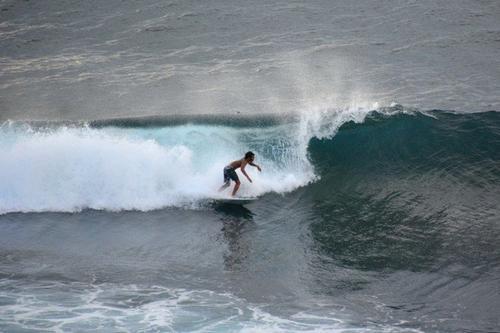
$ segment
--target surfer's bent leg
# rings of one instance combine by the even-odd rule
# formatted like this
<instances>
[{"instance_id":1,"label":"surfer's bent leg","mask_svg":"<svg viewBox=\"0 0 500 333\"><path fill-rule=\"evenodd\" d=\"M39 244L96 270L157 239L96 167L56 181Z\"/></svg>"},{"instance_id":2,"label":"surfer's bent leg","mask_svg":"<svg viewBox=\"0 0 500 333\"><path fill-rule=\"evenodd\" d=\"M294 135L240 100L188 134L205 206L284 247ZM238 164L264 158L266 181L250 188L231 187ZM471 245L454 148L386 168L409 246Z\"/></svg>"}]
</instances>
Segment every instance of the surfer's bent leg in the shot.
<instances>
[{"instance_id":1,"label":"surfer's bent leg","mask_svg":"<svg viewBox=\"0 0 500 333\"><path fill-rule=\"evenodd\" d=\"M240 186L240 182L241 181L237 180L234 187L232 194L233 198L234 197Z\"/></svg>"},{"instance_id":2,"label":"surfer's bent leg","mask_svg":"<svg viewBox=\"0 0 500 333\"><path fill-rule=\"evenodd\" d=\"M221 187L220 187L218 191L220 191L218 192L222 191L228 187L229 187L230 183L230 181L225 182Z\"/></svg>"}]
</instances>

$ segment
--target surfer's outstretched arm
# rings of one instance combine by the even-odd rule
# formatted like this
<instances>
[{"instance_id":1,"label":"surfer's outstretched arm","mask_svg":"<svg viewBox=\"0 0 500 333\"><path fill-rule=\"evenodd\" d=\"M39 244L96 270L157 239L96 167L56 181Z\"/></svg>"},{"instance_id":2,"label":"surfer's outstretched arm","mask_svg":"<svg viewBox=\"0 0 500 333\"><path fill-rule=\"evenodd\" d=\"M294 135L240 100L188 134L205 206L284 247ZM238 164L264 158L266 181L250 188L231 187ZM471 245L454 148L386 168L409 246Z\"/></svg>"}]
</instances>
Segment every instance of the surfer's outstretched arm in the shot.
<instances>
[{"instance_id":1,"label":"surfer's outstretched arm","mask_svg":"<svg viewBox=\"0 0 500 333\"><path fill-rule=\"evenodd\" d=\"M252 162L247 163L257 168L260 173L262 171L260 166Z\"/></svg>"},{"instance_id":2,"label":"surfer's outstretched arm","mask_svg":"<svg viewBox=\"0 0 500 333\"><path fill-rule=\"evenodd\" d=\"M241 171L246 177L249 181L251 184L252 182L252 181L250 177L248 175L245 170L246 163L244 161L241 166Z\"/></svg>"}]
</instances>

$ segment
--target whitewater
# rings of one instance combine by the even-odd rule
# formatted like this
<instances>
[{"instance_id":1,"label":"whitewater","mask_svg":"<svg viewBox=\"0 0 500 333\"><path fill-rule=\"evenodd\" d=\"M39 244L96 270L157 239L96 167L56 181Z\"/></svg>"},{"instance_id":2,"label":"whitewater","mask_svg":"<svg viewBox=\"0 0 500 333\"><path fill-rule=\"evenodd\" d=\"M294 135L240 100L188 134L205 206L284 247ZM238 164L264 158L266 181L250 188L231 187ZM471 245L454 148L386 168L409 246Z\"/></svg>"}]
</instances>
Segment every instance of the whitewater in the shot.
<instances>
[{"instance_id":1,"label":"whitewater","mask_svg":"<svg viewBox=\"0 0 500 333\"><path fill-rule=\"evenodd\" d=\"M175 206L196 208L211 199L223 196L216 191L221 183L223 167L230 161L250 150L255 151L261 164L265 166L265 173L253 176L254 170L248 170L256 181L250 186L243 186L240 195L257 197L270 192L285 194L318 179L308 158L307 147L311 137L332 137L343 123L350 121L361 122L371 110L361 108L338 110L324 108L312 113L304 113L287 120L271 122L264 126L248 126L243 128L225 125L223 119L218 120L221 124L186 124L159 127L155 126L130 128L113 126L66 125L48 124L35 126L21 122L5 122L0 128L0 149L1 179L4 190L1 195L0 213L53 211L58 212L76 212L85 209L100 209L112 211L127 210L149 210ZM385 110L387 114L397 112Z\"/></svg>"}]
</instances>

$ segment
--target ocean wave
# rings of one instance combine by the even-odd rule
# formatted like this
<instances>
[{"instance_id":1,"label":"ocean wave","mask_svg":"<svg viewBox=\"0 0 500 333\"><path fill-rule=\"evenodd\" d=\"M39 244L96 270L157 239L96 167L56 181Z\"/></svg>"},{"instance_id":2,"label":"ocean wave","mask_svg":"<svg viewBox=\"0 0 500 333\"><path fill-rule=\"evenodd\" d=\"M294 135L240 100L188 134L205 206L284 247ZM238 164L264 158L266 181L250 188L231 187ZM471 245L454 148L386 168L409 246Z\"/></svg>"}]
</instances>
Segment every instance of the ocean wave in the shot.
<instances>
[{"instance_id":1,"label":"ocean wave","mask_svg":"<svg viewBox=\"0 0 500 333\"><path fill-rule=\"evenodd\" d=\"M424 113L397 105L375 111L368 108L333 109L319 108L285 118L273 117L212 117L143 119L96 121L89 124L30 124L6 121L0 128L0 180L2 184L0 195L0 213L53 211L70 212L92 209L116 211L121 210L149 210L167 207L200 207L208 200L220 196L217 190L222 181L222 168L230 161L240 157L249 149L257 153L257 161L264 169L260 174L253 167L246 168L255 182L251 185L244 182L240 194L247 196L261 196L270 192L284 194L318 181L326 187L340 186L339 180L344 179L347 185L354 186L356 180L390 174L399 175L407 173L411 177L433 174L457 183L498 184L499 177L500 127L499 113L493 112L462 115L436 111Z\"/></svg>"}]
</instances>

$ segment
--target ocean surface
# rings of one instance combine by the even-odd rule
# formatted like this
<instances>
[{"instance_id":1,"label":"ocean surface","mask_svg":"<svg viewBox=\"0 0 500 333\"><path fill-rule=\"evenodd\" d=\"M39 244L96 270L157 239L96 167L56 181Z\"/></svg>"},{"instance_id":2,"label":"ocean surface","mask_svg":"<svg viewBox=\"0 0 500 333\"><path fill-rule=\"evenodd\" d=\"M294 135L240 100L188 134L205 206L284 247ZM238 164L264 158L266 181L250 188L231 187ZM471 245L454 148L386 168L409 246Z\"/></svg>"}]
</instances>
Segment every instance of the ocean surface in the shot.
<instances>
[{"instance_id":1,"label":"ocean surface","mask_svg":"<svg viewBox=\"0 0 500 333\"><path fill-rule=\"evenodd\" d=\"M500 332L500 3L496 1L140 1L16 1L0 0L0 332ZM246 168L254 183L242 179L240 195L258 198L245 206L220 203L223 167L251 149L263 171Z\"/></svg>"}]
</instances>

